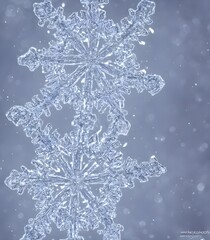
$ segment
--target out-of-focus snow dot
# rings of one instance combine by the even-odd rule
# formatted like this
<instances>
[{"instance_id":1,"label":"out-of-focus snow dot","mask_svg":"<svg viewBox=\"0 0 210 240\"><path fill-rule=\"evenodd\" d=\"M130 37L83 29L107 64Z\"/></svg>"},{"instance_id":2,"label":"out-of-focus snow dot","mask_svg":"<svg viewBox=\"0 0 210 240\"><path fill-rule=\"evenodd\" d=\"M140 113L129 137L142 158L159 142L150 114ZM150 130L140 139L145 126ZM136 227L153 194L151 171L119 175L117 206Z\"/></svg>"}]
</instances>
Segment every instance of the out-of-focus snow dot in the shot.
<instances>
[{"instance_id":1,"label":"out-of-focus snow dot","mask_svg":"<svg viewBox=\"0 0 210 240\"><path fill-rule=\"evenodd\" d=\"M11 75L10 74L7 78L9 83L12 83L14 81L14 77Z\"/></svg>"},{"instance_id":2,"label":"out-of-focus snow dot","mask_svg":"<svg viewBox=\"0 0 210 240\"><path fill-rule=\"evenodd\" d=\"M205 187L204 183L200 182L197 186L197 190L200 192L202 192L205 188Z\"/></svg>"},{"instance_id":3,"label":"out-of-focus snow dot","mask_svg":"<svg viewBox=\"0 0 210 240\"><path fill-rule=\"evenodd\" d=\"M191 29L190 28L188 24L183 24L181 31L182 38L183 37L184 37L189 34Z\"/></svg>"},{"instance_id":4,"label":"out-of-focus snow dot","mask_svg":"<svg viewBox=\"0 0 210 240\"><path fill-rule=\"evenodd\" d=\"M65 3L63 3L60 5L64 8L65 7Z\"/></svg>"},{"instance_id":5,"label":"out-of-focus snow dot","mask_svg":"<svg viewBox=\"0 0 210 240\"><path fill-rule=\"evenodd\" d=\"M15 0L9 0L12 2L17 5L22 7L26 9L32 8L32 2L28 0L23 0L19 1Z\"/></svg>"},{"instance_id":6,"label":"out-of-focus snow dot","mask_svg":"<svg viewBox=\"0 0 210 240\"><path fill-rule=\"evenodd\" d=\"M47 30L47 33L50 34L50 30Z\"/></svg>"},{"instance_id":7,"label":"out-of-focus snow dot","mask_svg":"<svg viewBox=\"0 0 210 240\"><path fill-rule=\"evenodd\" d=\"M198 18L193 18L192 21L193 24L196 25L200 25L200 19Z\"/></svg>"},{"instance_id":8,"label":"out-of-focus snow dot","mask_svg":"<svg viewBox=\"0 0 210 240\"><path fill-rule=\"evenodd\" d=\"M169 129L169 131L170 133L174 133L176 131L176 127L175 126L171 126Z\"/></svg>"},{"instance_id":9,"label":"out-of-focus snow dot","mask_svg":"<svg viewBox=\"0 0 210 240\"><path fill-rule=\"evenodd\" d=\"M171 215L169 216L173 218L175 214L174 215L174 211L171 211L169 215Z\"/></svg>"},{"instance_id":10,"label":"out-of-focus snow dot","mask_svg":"<svg viewBox=\"0 0 210 240\"><path fill-rule=\"evenodd\" d=\"M155 141L165 142L163 141L165 141L165 137L163 136L159 136L161 137L155 137Z\"/></svg>"},{"instance_id":11,"label":"out-of-focus snow dot","mask_svg":"<svg viewBox=\"0 0 210 240\"><path fill-rule=\"evenodd\" d=\"M28 47L28 42L24 40L21 40L20 43L21 48L23 48L23 49Z\"/></svg>"},{"instance_id":12,"label":"out-of-focus snow dot","mask_svg":"<svg viewBox=\"0 0 210 240\"><path fill-rule=\"evenodd\" d=\"M181 39L179 38L174 38L173 40L173 44L177 46L178 48L181 44Z\"/></svg>"},{"instance_id":13,"label":"out-of-focus snow dot","mask_svg":"<svg viewBox=\"0 0 210 240\"><path fill-rule=\"evenodd\" d=\"M154 234L149 234L149 238L152 239L154 239Z\"/></svg>"},{"instance_id":14,"label":"out-of-focus snow dot","mask_svg":"<svg viewBox=\"0 0 210 240\"><path fill-rule=\"evenodd\" d=\"M198 147L198 151L201 152L205 152L208 148L208 143L205 142L203 143Z\"/></svg>"},{"instance_id":15,"label":"out-of-focus snow dot","mask_svg":"<svg viewBox=\"0 0 210 240\"><path fill-rule=\"evenodd\" d=\"M5 12L5 16L8 18L12 18L16 16L17 12L15 9L16 8L12 5L8 5Z\"/></svg>"},{"instance_id":16,"label":"out-of-focus snow dot","mask_svg":"<svg viewBox=\"0 0 210 240\"><path fill-rule=\"evenodd\" d=\"M140 221L139 224L140 227L142 228L146 226L146 222L144 221Z\"/></svg>"},{"instance_id":17,"label":"out-of-focus snow dot","mask_svg":"<svg viewBox=\"0 0 210 240\"><path fill-rule=\"evenodd\" d=\"M167 237L167 239L171 239L171 236L167 235L166 239Z\"/></svg>"},{"instance_id":18,"label":"out-of-focus snow dot","mask_svg":"<svg viewBox=\"0 0 210 240\"><path fill-rule=\"evenodd\" d=\"M154 198L154 201L157 203L162 203L163 199L161 195L160 194L159 192Z\"/></svg>"},{"instance_id":19,"label":"out-of-focus snow dot","mask_svg":"<svg viewBox=\"0 0 210 240\"><path fill-rule=\"evenodd\" d=\"M164 137L166 136L161 136L160 139L161 142L164 142L166 138Z\"/></svg>"},{"instance_id":20,"label":"out-of-focus snow dot","mask_svg":"<svg viewBox=\"0 0 210 240\"><path fill-rule=\"evenodd\" d=\"M155 117L154 118L154 114L150 113L152 114L150 114L147 116L147 120L150 122L153 122Z\"/></svg>"},{"instance_id":21,"label":"out-of-focus snow dot","mask_svg":"<svg viewBox=\"0 0 210 240\"><path fill-rule=\"evenodd\" d=\"M197 214L198 217L201 217L203 214L202 210L201 212L200 210Z\"/></svg>"},{"instance_id":22,"label":"out-of-focus snow dot","mask_svg":"<svg viewBox=\"0 0 210 240\"><path fill-rule=\"evenodd\" d=\"M186 147L186 145L183 141L180 145L182 148Z\"/></svg>"},{"instance_id":23,"label":"out-of-focus snow dot","mask_svg":"<svg viewBox=\"0 0 210 240\"><path fill-rule=\"evenodd\" d=\"M18 215L19 220L20 219L23 219L24 215L21 211Z\"/></svg>"},{"instance_id":24,"label":"out-of-focus snow dot","mask_svg":"<svg viewBox=\"0 0 210 240\"><path fill-rule=\"evenodd\" d=\"M124 216L125 215L129 215L130 214L130 210L128 208L124 208L123 211Z\"/></svg>"},{"instance_id":25,"label":"out-of-focus snow dot","mask_svg":"<svg viewBox=\"0 0 210 240\"><path fill-rule=\"evenodd\" d=\"M192 131L194 132L197 132L197 129L195 128L194 127Z\"/></svg>"},{"instance_id":26,"label":"out-of-focus snow dot","mask_svg":"<svg viewBox=\"0 0 210 240\"><path fill-rule=\"evenodd\" d=\"M24 145L18 144L15 146L15 150L18 151L23 151L24 147L22 146Z\"/></svg>"}]
</instances>

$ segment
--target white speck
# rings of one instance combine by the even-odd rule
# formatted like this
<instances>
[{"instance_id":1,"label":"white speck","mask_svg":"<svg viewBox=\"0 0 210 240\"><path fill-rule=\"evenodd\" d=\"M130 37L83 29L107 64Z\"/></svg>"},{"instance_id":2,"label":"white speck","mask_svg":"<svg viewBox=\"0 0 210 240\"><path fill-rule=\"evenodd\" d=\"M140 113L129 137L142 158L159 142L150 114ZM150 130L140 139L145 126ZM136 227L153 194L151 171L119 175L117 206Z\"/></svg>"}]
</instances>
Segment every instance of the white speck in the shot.
<instances>
[{"instance_id":1,"label":"white speck","mask_svg":"<svg viewBox=\"0 0 210 240\"><path fill-rule=\"evenodd\" d=\"M142 45L146 45L145 41L139 41L139 44Z\"/></svg>"},{"instance_id":2,"label":"white speck","mask_svg":"<svg viewBox=\"0 0 210 240\"><path fill-rule=\"evenodd\" d=\"M154 33L155 32L153 28L149 28L149 30L153 35Z\"/></svg>"},{"instance_id":3,"label":"white speck","mask_svg":"<svg viewBox=\"0 0 210 240\"><path fill-rule=\"evenodd\" d=\"M144 69L142 69L141 72L142 74L146 74L148 72Z\"/></svg>"},{"instance_id":4,"label":"white speck","mask_svg":"<svg viewBox=\"0 0 210 240\"><path fill-rule=\"evenodd\" d=\"M126 147L127 146L127 142L126 141L122 147Z\"/></svg>"}]
</instances>

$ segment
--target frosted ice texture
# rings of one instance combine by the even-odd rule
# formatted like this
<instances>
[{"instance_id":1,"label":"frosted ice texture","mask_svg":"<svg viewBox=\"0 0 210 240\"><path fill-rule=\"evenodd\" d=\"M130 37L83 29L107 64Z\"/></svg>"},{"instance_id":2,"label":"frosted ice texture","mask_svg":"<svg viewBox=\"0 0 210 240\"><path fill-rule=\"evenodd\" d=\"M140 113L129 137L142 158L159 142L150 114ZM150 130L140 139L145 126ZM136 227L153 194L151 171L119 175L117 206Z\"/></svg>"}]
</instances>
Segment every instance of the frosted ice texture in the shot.
<instances>
[{"instance_id":1,"label":"frosted ice texture","mask_svg":"<svg viewBox=\"0 0 210 240\"><path fill-rule=\"evenodd\" d=\"M120 24L115 24L112 20L106 19L106 13L103 9L104 4L108 4L110 0L80 0L84 9L77 13L72 13L67 19L63 14L63 7L54 8L50 0L45 0L40 3L34 3L34 12L39 20L38 24L42 27L46 24L49 29L54 30L54 39L49 44L49 48L38 50L32 46L23 56L18 58L18 63L33 72L40 66L47 79L44 87L40 90L41 94L33 97L31 102L27 102L24 106L14 106L7 112L7 118L17 126L21 126L36 148L36 157L32 162L34 169L28 169L23 165L20 171L13 170L5 182L9 188L21 194L27 189L28 192L36 202L35 206L38 213L34 219L30 219L25 227L25 233L20 240L41 240L51 232L51 223L54 222L59 230L67 232L66 240L82 240L81 231L87 231L91 229L98 229L98 233L103 235L103 240L119 240L123 226L114 222L116 206L122 196L121 188L133 188L135 179L145 183L151 177L158 177L167 170L157 160L153 155L148 162L137 163L136 159L124 158L122 152L116 149L121 145L118 139L120 135L127 135L131 125L126 118L127 112L124 108L124 95L129 94L134 87L139 93L145 90L155 96L164 86L164 80L159 75L148 75L145 70L140 70L140 66L133 51L135 41L142 42L142 37L146 36L154 31L148 27L152 22L150 16L155 12L155 3L147 0L141 0L136 9L129 9L129 15L121 20ZM53 130L51 124L44 125L41 119L44 114L47 118L51 115L50 108L54 107L58 110L62 109L63 104L71 105L76 112L72 124L74 129L63 136L59 134L58 130ZM93 112L105 113L109 124L108 129L103 131L103 126L96 130L97 115ZM72 72L67 72L66 66L71 66Z\"/></svg>"}]
</instances>

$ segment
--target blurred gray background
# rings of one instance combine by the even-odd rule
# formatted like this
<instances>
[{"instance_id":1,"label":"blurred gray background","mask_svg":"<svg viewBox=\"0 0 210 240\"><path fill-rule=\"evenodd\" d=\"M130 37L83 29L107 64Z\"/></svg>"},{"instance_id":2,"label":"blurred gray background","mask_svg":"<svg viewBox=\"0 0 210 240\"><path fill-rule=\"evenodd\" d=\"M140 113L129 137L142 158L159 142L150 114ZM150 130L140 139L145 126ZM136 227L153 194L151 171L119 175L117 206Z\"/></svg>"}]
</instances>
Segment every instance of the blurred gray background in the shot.
<instances>
[{"instance_id":1,"label":"blurred gray background","mask_svg":"<svg viewBox=\"0 0 210 240\"><path fill-rule=\"evenodd\" d=\"M146 240L150 239L161 240L192 239L180 237L180 231L210 231L210 136L210 0L156 0L156 13L153 17L155 34L146 38L146 46L137 46L135 51L143 68L148 68L148 72L159 74L165 79L166 85L162 92L154 97L146 93L138 94L134 91L130 96L126 97L126 108L129 112L128 118L133 125L127 137L122 138L122 143L127 142L127 147L123 149L125 154L142 161L148 160L151 155L155 154L163 165L167 167L168 172L159 178L151 179L148 183L142 184L136 182L136 188L123 190L123 196L117 211L118 215L116 221L124 225L125 229L122 235L122 240ZM32 73L25 68L17 65L17 57L27 51L30 46L41 48L46 46L51 37L46 28L38 28L37 20L32 11L33 0L0 0L0 132L0 228L0 240L17 240L23 235L23 229L29 218L35 216L34 203L27 194L20 196L6 187L3 182L13 168L20 170L21 164L30 167L30 162L35 156L33 146L20 129L16 127L6 120L5 114L12 105L22 105L33 97L44 84L44 77L39 69ZM121 18L128 14L127 9L131 7L136 8L138 0L110 0L110 4L106 6L107 16L119 22ZM50 120L57 129L62 133L68 130L68 125L74 115L64 110L60 112L54 111ZM66 14L79 10L81 6L78 0L68 0L62 1L54 0L55 5L66 3ZM55 230L47 239L57 239L62 238L62 234ZM102 239L93 232L88 232L85 239ZM192 238L210 240L210 234Z\"/></svg>"}]
</instances>

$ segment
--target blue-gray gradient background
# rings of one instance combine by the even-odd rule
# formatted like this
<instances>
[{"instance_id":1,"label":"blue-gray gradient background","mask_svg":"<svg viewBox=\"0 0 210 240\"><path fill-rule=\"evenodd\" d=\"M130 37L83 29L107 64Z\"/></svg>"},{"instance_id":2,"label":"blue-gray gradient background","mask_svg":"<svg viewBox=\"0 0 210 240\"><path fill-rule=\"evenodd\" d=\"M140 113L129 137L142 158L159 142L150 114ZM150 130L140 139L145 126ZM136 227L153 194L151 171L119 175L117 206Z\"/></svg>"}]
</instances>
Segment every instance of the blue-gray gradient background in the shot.
<instances>
[{"instance_id":1,"label":"blue-gray gradient background","mask_svg":"<svg viewBox=\"0 0 210 240\"><path fill-rule=\"evenodd\" d=\"M210 231L210 108L210 0L156 0L156 13L153 17L155 34L146 38L146 46L137 45L135 51L143 68L148 68L148 72L159 74L165 79L166 85L162 92L152 98L148 93L137 94L134 90L131 95L126 97L126 108L129 112L128 120L133 124L128 136L121 138L123 145L126 141L128 146L122 149L125 154L137 159L139 162L148 160L151 155L155 154L163 165L167 167L168 173L143 184L136 182L136 188L123 190L123 197L117 208L117 221L124 225L125 229L122 235L122 240L144 240L153 239L157 240L180 239L180 232L188 230L193 231ZM26 68L17 65L17 57L27 51L30 46L39 48L46 47L51 35L47 33L47 29L37 27L37 20L32 11L33 0L0 0L0 116L0 234L0 240L17 240L23 235L23 229L29 218L35 215L33 199L26 193L21 196L7 188L3 182L12 169L20 169L21 164L30 167L30 162L35 156L33 146L20 128L16 127L6 119L5 113L13 105L22 105L33 97L44 84L44 77L39 69L32 73ZM136 7L138 0L110 0L110 4L106 8L108 17L118 21L128 14L127 9ZM59 112L53 111L50 121L62 134L69 129L70 122L73 118L73 113L65 110ZM66 3L66 14L79 10L81 6L79 0L53 1L55 5ZM45 239L62 239L63 234L53 229L52 234ZM102 239L94 232L85 233L86 239ZM210 240L210 235L203 235L203 239ZM196 236L197 240L202 238Z\"/></svg>"}]
</instances>

